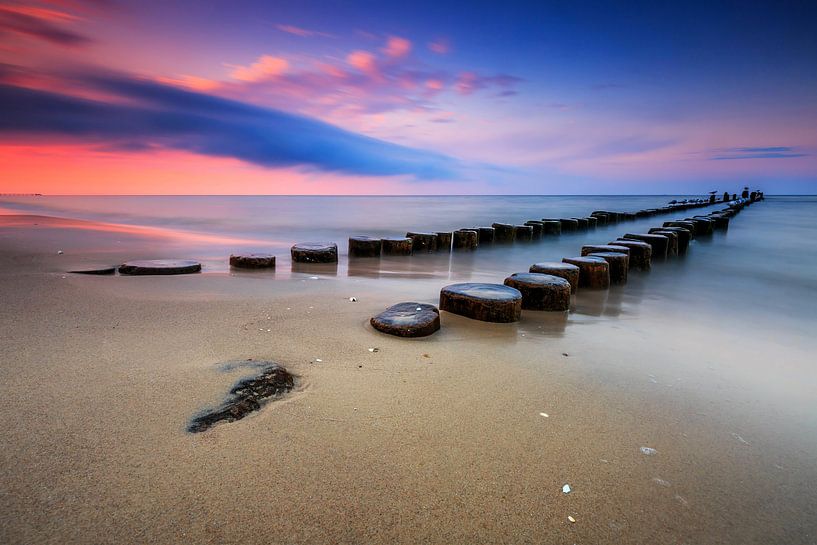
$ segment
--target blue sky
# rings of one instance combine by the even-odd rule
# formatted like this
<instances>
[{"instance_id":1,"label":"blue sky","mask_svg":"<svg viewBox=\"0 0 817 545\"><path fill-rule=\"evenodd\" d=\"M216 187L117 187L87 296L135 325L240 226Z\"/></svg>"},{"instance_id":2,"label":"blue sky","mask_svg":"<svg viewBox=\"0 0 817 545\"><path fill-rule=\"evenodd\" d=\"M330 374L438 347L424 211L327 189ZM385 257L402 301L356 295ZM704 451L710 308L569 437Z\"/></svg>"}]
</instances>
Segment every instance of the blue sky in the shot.
<instances>
[{"instance_id":1,"label":"blue sky","mask_svg":"<svg viewBox=\"0 0 817 545\"><path fill-rule=\"evenodd\" d=\"M719 185L761 185L770 193L813 193L817 187L817 11L814 2L737 3L462 2L139 2L45 0L38 2L0 1L0 82L7 99L0 108L0 162L18 174L14 188L54 187L55 171L65 180L65 191L98 192L103 177L121 171L121 192L151 192L154 186L139 184L139 169L148 161L172 192L267 193L649 193L719 189ZM186 93L190 103L245 106L258 114L254 119L231 118L226 130L222 110L192 112L182 104L149 101L143 92L150 87L165 97ZM134 127L133 107L162 110L155 125ZM35 127L21 107L56 110ZM106 77L124 84L103 89L99 82Z\"/></svg>"}]
</instances>

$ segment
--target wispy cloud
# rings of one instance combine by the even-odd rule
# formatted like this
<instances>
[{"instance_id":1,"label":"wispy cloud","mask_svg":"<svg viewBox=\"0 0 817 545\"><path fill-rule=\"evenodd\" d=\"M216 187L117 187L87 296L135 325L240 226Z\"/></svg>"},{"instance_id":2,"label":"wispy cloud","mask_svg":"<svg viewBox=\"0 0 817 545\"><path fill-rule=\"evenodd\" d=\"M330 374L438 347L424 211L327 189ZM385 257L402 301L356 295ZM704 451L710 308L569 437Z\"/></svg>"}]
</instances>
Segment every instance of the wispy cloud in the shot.
<instances>
[{"instance_id":1,"label":"wispy cloud","mask_svg":"<svg viewBox=\"0 0 817 545\"><path fill-rule=\"evenodd\" d=\"M428 49L433 52L441 55L449 53L451 49L450 43L447 39L441 38L434 41L428 43Z\"/></svg>"},{"instance_id":2,"label":"wispy cloud","mask_svg":"<svg viewBox=\"0 0 817 545\"><path fill-rule=\"evenodd\" d=\"M282 75L288 69L289 65L288 61L282 58L269 55L262 55L256 62L249 66L237 66L231 74L234 79L247 82L253 82Z\"/></svg>"},{"instance_id":3,"label":"wispy cloud","mask_svg":"<svg viewBox=\"0 0 817 545\"><path fill-rule=\"evenodd\" d=\"M95 100L7 84L0 85L0 134L18 138L43 135L121 150L171 149L218 157L230 157L266 167L298 166L350 174L379 176L408 175L420 179L454 179L459 166L458 161L441 154L399 145L347 131L321 121L228 99L122 75L100 74L85 74L73 80L108 96L111 100Z\"/></svg>"},{"instance_id":4,"label":"wispy cloud","mask_svg":"<svg viewBox=\"0 0 817 545\"><path fill-rule=\"evenodd\" d=\"M227 65L233 69L228 80L209 80L187 74L159 80L200 91L205 90L238 100L246 100L290 111L296 111L336 123L357 122L363 117L393 112L426 113L433 117L442 108L437 97L449 91L464 96L482 94L486 97L500 98L514 96L521 78L508 74L487 74L474 70L456 72L432 66L413 55L413 43L406 38L391 36L377 49L359 49L350 51L343 57L313 57L302 55L290 59L266 53L247 65Z\"/></svg>"},{"instance_id":5,"label":"wispy cloud","mask_svg":"<svg viewBox=\"0 0 817 545\"><path fill-rule=\"evenodd\" d=\"M477 91L491 87L496 87L500 89L499 96L509 96L509 91L513 94L514 89L512 89L515 85L522 81L521 78L506 74L500 74L491 76L487 76L471 71L459 73L455 85L457 92L462 95L470 95Z\"/></svg>"},{"instance_id":6,"label":"wispy cloud","mask_svg":"<svg viewBox=\"0 0 817 545\"><path fill-rule=\"evenodd\" d=\"M0 4L0 33L10 33L34 38L65 47L74 47L86 45L92 42L90 38L75 31L64 28L65 24L74 22L78 18L65 12L49 9L14 5Z\"/></svg>"},{"instance_id":7,"label":"wispy cloud","mask_svg":"<svg viewBox=\"0 0 817 545\"><path fill-rule=\"evenodd\" d=\"M810 155L800 151L797 148L789 146L770 146L768 147L747 147L725 148L711 150L709 160L733 160L756 159L780 159L804 157Z\"/></svg>"},{"instance_id":8,"label":"wispy cloud","mask_svg":"<svg viewBox=\"0 0 817 545\"><path fill-rule=\"evenodd\" d=\"M596 91L602 91L606 90L623 88L625 85L612 82L607 82L605 83L601 83L595 84L591 86L591 90Z\"/></svg>"},{"instance_id":9,"label":"wispy cloud","mask_svg":"<svg viewBox=\"0 0 817 545\"><path fill-rule=\"evenodd\" d=\"M329 38L334 37L332 34L315 30L311 30L292 25L282 24L277 24L276 28L281 31L289 34L301 37L311 37L316 36Z\"/></svg>"},{"instance_id":10,"label":"wispy cloud","mask_svg":"<svg viewBox=\"0 0 817 545\"><path fill-rule=\"evenodd\" d=\"M677 142L671 139L654 138L647 136L629 136L625 137L612 138L596 144L583 150L582 157L586 159L612 157L631 156L644 154L667 148L677 143Z\"/></svg>"}]
</instances>

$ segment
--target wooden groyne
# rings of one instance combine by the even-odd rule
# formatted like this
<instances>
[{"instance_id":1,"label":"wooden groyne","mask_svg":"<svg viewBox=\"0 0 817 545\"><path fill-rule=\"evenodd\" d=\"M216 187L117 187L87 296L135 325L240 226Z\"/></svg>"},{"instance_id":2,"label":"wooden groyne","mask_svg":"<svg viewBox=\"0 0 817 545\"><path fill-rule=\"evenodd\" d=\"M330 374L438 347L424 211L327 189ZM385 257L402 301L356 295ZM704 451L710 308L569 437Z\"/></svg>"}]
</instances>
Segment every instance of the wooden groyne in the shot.
<instances>
[{"instance_id":1,"label":"wooden groyne","mask_svg":"<svg viewBox=\"0 0 817 545\"><path fill-rule=\"evenodd\" d=\"M408 232L406 236L412 241L411 251L394 252L392 239L382 239L381 255L401 255L405 256L439 252L473 251L483 247L504 244L536 242L566 233L594 230L599 226L606 226L648 217L674 213L722 204L728 207L718 213L694 217L682 221L697 224L696 231L700 235L718 228L727 228L734 207L764 199L761 191L750 192L746 189L747 198L725 193L720 200L713 194L708 198L679 201L673 200L666 206L629 212L606 210L597 210L584 217L530 219L519 225L511 223L495 222L489 227L466 227L452 231L440 232ZM356 240L363 237L349 237L349 258L360 257L359 253L353 250ZM654 229L667 230L685 226L670 222ZM674 240L670 243L676 246L681 245L677 251L682 253L686 246L685 240ZM367 257L377 257L374 252L368 252ZM469 231L476 233L476 240L470 235Z\"/></svg>"},{"instance_id":2,"label":"wooden groyne","mask_svg":"<svg viewBox=\"0 0 817 545\"><path fill-rule=\"evenodd\" d=\"M706 214L668 222L641 233L627 233L607 244L589 244L582 247L579 256L563 258L562 263L539 263L531 265L529 272L514 272L502 284L483 283L459 284L443 287L440 293L440 309L481 321L500 322L517 321L524 310L568 312L570 295L582 290L604 290L613 285L626 285L629 271L649 271L653 259L663 260L686 254L693 239L712 235L714 231L728 229L730 219L748 206L764 198L762 192L748 192L746 197L724 195L725 200L717 201L714 194L708 200L690 203L676 203L662 208L641 210L633 213L600 210L592 212L589 217L595 218L598 225L610 225L634 219L722 204L727 207ZM592 223L577 221L582 218L552 218L528 222L527 226L542 225L542 237L566 230L571 231L589 229ZM512 224L494 223L494 230L499 226L501 240L511 243L516 232ZM545 222L559 226L560 230L552 229L547 235L544 228ZM404 317L406 327L415 327L410 315ZM473 229L467 233L477 235Z\"/></svg>"},{"instance_id":3,"label":"wooden groyne","mask_svg":"<svg viewBox=\"0 0 817 545\"><path fill-rule=\"evenodd\" d=\"M609 210L596 210L583 217L530 219L521 224L494 222L491 226L467 227L450 231L408 231L405 237L391 237L379 238L360 235L348 237L348 256L349 260L378 258L382 256L405 257L419 254L472 251L500 244L534 243L571 232L593 230L600 226L607 226L638 219L723 204L726 208L704 215L697 215L680 220L672 220L650 229L645 233L626 233L609 244L629 247L630 266L647 271L652 260L685 253L691 240L697 236L706 236L717 230L728 229L730 219L746 206L764 199L763 191L750 191L745 187L741 195L724 193L721 201L713 194L707 199L672 201L666 206L629 212ZM335 242L308 243L294 244L290 251L294 270L296 264L338 263L338 248ZM263 268L275 270L275 255L265 254L230 255L230 266L236 268ZM200 263L194 272L191 266L180 271L159 261L153 261L149 267L140 267L138 273L130 273L128 268L119 271L123 274L182 274L201 271ZM594 256L600 260L614 263L614 269L620 269L617 258L608 256ZM620 282L621 275L616 273L614 282ZM644 246L651 246L651 254L645 251Z\"/></svg>"}]
</instances>

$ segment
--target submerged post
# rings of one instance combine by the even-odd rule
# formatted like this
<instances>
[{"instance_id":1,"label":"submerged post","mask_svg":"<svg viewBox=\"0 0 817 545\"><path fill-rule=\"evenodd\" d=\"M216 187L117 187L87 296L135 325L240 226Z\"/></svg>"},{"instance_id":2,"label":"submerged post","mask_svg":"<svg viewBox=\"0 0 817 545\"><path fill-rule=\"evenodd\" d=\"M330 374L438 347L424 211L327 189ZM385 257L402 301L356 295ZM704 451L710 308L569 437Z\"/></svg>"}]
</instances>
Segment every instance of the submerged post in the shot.
<instances>
[{"instance_id":1,"label":"submerged post","mask_svg":"<svg viewBox=\"0 0 817 545\"><path fill-rule=\"evenodd\" d=\"M348 254L350 258L359 257L379 257L381 253L381 239L365 236L353 236L348 238Z\"/></svg>"}]
</instances>

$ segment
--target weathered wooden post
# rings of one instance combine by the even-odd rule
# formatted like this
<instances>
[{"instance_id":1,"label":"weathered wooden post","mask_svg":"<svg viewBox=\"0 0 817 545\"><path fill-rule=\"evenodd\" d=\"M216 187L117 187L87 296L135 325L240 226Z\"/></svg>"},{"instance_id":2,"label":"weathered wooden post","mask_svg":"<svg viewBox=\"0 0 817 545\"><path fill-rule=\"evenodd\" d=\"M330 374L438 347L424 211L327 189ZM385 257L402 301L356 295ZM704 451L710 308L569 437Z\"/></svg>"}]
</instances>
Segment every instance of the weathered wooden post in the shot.
<instances>
[{"instance_id":1,"label":"weathered wooden post","mask_svg":"<svg viewBox=\"0 0 817 545\"><path fill-rule=\"evenodd\" d=\"M540 262L530 266L529 272L544 274L560 277L568 281L571 287L571 292L576 294L579 284L579 267L568 263L560 262Z\"/></svg>"},{"instance_id":2,"label":"weathered wooden post","mask_svg":"<svg viewBox=\"0 0 817 545\"><path fill-rule=\"evenodd\" d=\"M473 250L477 248L478 242L478 235L476 230L469 230L461 229L453 232L453 246L454 250Z\"/></svg>"},{"instance_id":3,"label":"weathered wooden post","mask_svg":"<svg viewBox=\"0 0 817 545\"><path fill-rule=\"evenodd\" d=\"M626 284L629 267L629 255L621 252L596 252L588 255L588 257L601 257L608 263L610 280L611 284Z\"/></svg>"},{"instance_id":4,"label":"weathered wooden post","mask_svg":"<svg viewBox=\"0 0 817 545\"><path fill-rule=\"evenodd\" d=\"M584 256L586 257L573 257L563 258L563 262L575 265L579 268L579 287L595 289L609 289L610 281L609 265L605 259L597 257Z\"/></svg>"},{"instance_id":5,"label":"weathered wooden post","mask_svg":"<svg viewBox=\"0 0 817 545\"><path fill-rule=\"evenodd\" d=\"M620 239L609 242L610 245L627 247L630 251L630 267L646 271L651 269L652 246L645 242L633 240L624 240Z\"/></svg>"},{"instance_id":6,"label":"weathered wooden post","mask_svg":"<svg viewBox=\"0 0 817 545\"><path fill-rule=\"evenodd\" d=\"M395 238L389 237L381 239L382 255L393 256L408 256L412 255L412 239L407 237L397 237Z\"/></svg>"},{"instance_id":7,"label":"weathered wooden post","mask_svg":"<svg viewBox=\"0 0 817 545\"><path fill-rule=\"evenodd\" d=\"M517 290L508 286L497 284L475 283L461 283L443 287L440 293L440 309L470 318L482 321L504 323L518 321L521 315L522 305L522 294Z\"/></svg>"},{"instance_id":8,"label":"weathered wooden post","mask_svg":"<svg viewBox=\"0 0 817 545\"><path fill-rule=\"evenodd\" d=\"M450 252L452 247L452 239L453 237L452 232L437 232L436 235L437 239L436 244L437 251Z\"/></svg>"},{"instance_id":9,"label":"weathered wooden post","mask_svg":"<svg viewBox=\"0 0 817 545\"><path fill-rule=\"evenodd\" d=\"M256 269L268 269L275 268L276 259L274 255L266 253L252 253L248 254L232 254L229 259L230 266L235 268Z\"/></svg>"},{"instance_id":10,"label":"weathered wooden post","mask_svg":"<svg viewBox=\"0 0 817 545\"><path fill-rule=\"evenodd\" d=\"M510 224L500 223L493 223L492 226L495 230L494 237L494 242L499 243L509 243L514 241L514 226Z\"/></svg>"},{"instance_id":11,"label":"weathered wooden post","mask_svg":"<svg viewBox=\"0 0 817 545\"><path fill-rule=\"evenodd\" d=\"M350 258L365 257L379 257L381 253L381 239L365 236L353 236L348 238L348 254Z\"/></svg>"},{"instance_id":12,"label":"weathered wooden post","mask_svg":"<svg viewBox=\"0 0 817 545\"><path fill-rule=\"evenodd\" d=\"M535 273L516 273L505 279L504 284L518 290L522 295L522 309L529 310L560 311L569 311L570 303L571 287L569 282L563 278L551 275Z\"/></svg>"},{"instance_id":13,"label":"weathered wooden post","mask_svg":"<svg viewBox=\"0 0 817 545\"><path fill-rule=\"evenodd\" d=\"M296 244L291 247L291 258L294 263L338 263L338 257L337 244L333 243L320 242L316 243L306 242L308 243L300 243Z\"/></svg>"},{"instance_id":14,"label":"weathered wooden post","mask_svg":"<svg viewBox=\"0 0 817 545\"><path fill-rule=\"evenodd\" d=\"M425 253L431 253L436 251L437 238L435 233L423 232L409 232L405 235L412 240L412 251L414 254Z\"/></svg>"}]
</instances>

